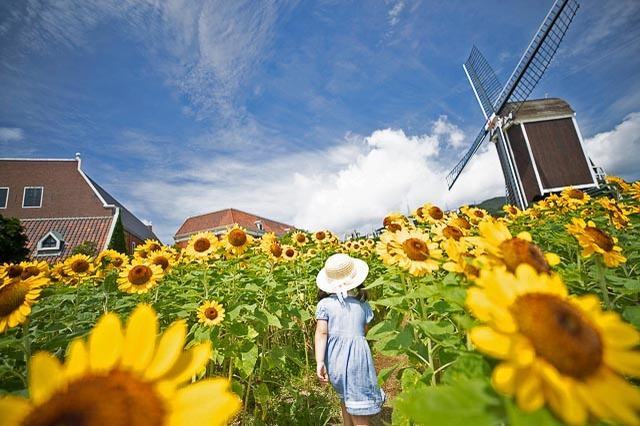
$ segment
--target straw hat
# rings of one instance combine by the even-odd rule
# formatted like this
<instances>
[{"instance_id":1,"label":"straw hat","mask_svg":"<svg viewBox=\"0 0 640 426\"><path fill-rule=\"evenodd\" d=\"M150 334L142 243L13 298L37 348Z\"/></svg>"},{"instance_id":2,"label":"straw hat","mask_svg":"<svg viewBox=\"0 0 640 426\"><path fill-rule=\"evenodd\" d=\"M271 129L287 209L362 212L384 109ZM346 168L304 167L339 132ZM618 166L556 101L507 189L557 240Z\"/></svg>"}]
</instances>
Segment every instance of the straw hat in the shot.
<instances>
[{"instance_id":1,"label":"straw hat","mask_svg":"<svg viewBox=\"0 0 640 426\"><path fill-rule=\"evenodd\" d=\"M344 293L357 287L364 282L368 274L369 268L366 262L359 259L353 258L346 254L339 253L331 256L326 260L325 267L321 269L316 278L317 286L323 291L327 293Z\"/></svg>"}]
</instances>

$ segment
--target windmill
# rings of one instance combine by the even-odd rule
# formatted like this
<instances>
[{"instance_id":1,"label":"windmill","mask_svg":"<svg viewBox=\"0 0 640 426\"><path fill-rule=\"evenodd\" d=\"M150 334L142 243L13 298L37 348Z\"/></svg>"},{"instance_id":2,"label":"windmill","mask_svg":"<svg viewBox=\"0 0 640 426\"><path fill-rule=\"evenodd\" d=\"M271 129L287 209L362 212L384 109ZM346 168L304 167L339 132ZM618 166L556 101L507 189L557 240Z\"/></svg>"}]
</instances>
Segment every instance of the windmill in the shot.
<instances>
[{"instance_id":1,"label":"windmill","mask_svg":"<svg viewBox=\"0 0 640 426\"><path fill-rule=\"evenodd\" d=\"M575 0L556 0L511 75L506 85L502 86L491 68L475 45L463 67L486 120L483 126L468 151L446 177L450 190L465 167L487 136L496 144L503 174L505 178L506 202L524 209L531 202L544 195L570 185L579 188L598 188L598 183L593 164L586 154L573 111L567 103L560 99L526 100L547 69L579 7Z\"/></svg>"}]
</instances>

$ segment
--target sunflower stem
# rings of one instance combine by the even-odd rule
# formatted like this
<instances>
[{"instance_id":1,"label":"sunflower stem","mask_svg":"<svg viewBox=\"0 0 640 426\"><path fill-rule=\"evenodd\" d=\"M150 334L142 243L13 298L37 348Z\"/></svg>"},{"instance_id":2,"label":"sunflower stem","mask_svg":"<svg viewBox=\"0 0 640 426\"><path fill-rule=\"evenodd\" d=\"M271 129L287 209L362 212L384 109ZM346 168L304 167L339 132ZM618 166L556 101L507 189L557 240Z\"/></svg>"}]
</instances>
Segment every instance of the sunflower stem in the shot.
<instances>
[{"instance_id":1,"label":"sunflower stem","mask_svg":"<svg viewBox=\"0 0 640 426\"><path fill-rule=\"evenodd\" d=\"M613 306L610 300L608 291L607 286L605 274L605 268L603 263L603 259L601 257L597 257L596 263L597 263L599 278L598 282L602 293L605 304L608 310L612 310Z\"/></svg>"},{"instance_id":2,"label":"sunflower stem","mask_svg":"<svg viewBox=\"0 0 640 426\"><path fill-rule=\"evenodd\" d=\"M25 358L25 363L27 366L27 372L28 370L29 363L31 356L31 345L29 333L29 327L30 319L28 316L22 326L23 338L23 347Z\"/></svg>"},{"instance_id":3,"label":"sunflower stem","mask_svg":"<svg viewBox=\"0 0 640 426\"><path fill-rule=\"evenodd\" d=\"M204 296L205 300L208 300L208 290L207 273L208 267L205 267L203 273L203 278L204 292Z\"/></svg>"}]
</instances>

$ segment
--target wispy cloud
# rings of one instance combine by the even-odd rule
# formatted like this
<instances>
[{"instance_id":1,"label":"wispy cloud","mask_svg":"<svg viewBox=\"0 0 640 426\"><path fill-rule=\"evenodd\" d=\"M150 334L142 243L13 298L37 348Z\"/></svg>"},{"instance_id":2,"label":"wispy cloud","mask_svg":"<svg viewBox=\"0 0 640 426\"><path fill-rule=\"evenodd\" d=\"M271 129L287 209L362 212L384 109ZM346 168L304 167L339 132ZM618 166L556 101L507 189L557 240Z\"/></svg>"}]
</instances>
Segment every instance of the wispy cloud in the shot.
<instances>
[{"instance_id":1,"label":"wispy cloud","mask_svg":"<svg viewBox=\"0 0 640 426\"><path fill-rule=\"evenodd\" d=\"M0 127L0 142L14 142L21 141L24 137L22 128L4 127Z\"/></svg>"}]
</instances>

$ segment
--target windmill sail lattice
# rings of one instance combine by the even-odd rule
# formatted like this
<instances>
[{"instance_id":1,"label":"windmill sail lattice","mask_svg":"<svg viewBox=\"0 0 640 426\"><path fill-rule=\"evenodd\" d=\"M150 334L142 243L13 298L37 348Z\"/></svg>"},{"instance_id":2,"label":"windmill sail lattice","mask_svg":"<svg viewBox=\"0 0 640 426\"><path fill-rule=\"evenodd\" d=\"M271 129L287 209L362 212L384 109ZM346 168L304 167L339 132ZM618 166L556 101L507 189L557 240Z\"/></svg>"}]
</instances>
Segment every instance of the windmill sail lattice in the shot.
<instances>
[{"instance_id":1,"label":"windmill sail lattice","mask_svg":"<svg viewBox=\"0 0 640 426\"><path fill-rule=\"evenodd\" d=\"M574 0L556 0L512 73L505 86L501 87L495 74L478 49L474 46L468 59L464 66L465 71L484 114L489 121L493 120L495 114L509 115L510 112L515 114L534 89L548 67L580 5ZM490 121L480 131L468 151L446 177L449 189L451 189L466 165L478 149L491 129ZM517 192L516 183L507 172L509 168L513 168L512 161L508 156L508 152L503 149L498 150L506 181L508 202L518 201L511 196ZM502 110L508 104L508 111ZM520 201L514 204L521 205Z\"/></svg>"}]
</instances>

